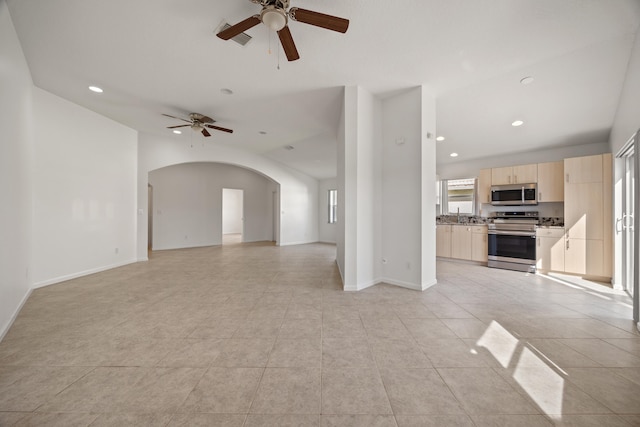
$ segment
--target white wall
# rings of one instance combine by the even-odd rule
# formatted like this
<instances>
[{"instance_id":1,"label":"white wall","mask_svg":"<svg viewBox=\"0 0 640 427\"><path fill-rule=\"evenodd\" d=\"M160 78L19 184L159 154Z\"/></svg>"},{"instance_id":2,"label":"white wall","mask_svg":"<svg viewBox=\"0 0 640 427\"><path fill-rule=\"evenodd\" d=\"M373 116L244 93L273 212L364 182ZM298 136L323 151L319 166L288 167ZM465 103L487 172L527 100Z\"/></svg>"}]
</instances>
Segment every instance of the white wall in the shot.
<instances>
[{"instance_id":1,"label":"white wall","mask_svg":"<svg viewBox=\"0 0 640 427\"><path fill-rule=\"evenodd\" d=\"M261 175L249 170L231 165L212 163L187 163L158 169L149 173L149 181L153 188L153 249L157 250L216 245L222 244L222 236L223 188L240 189L244 191L244 242L264 241L271 240L273 211L272 202L272 192L277 190L277 184Z\"/></svg>"},{"instance_id":2,"label":"white wall","mask_svg":"<svg viewBox=\"0 0 640 427\"><path fill-rule=\"evenodd\" d=\"M280 211L278 244L287 245L309 243L318 241L318 181L313 178L260 155L237 148L210 143L191 146L178 136L159 137L154 135L141 133L139 137L138 166L138 210L143 213L138 215L138 260L147 260L147 222L148 196L147 191L148 175L150 171L177 164L196 162L214 162L240 166L257 172L268 177L280 185Z\"/></svg>"},{"instance_id":3,"label":"white wall","mask_svg":"<svg viewBox=\"0 0 640 427\"><path fill-rule=\"evenodd\" d=\"M319 231L319 241L327 243L336 243L337 241L338 223L329 224L328 197L328 190L337 190L337 179L334 178L319 180L319 196L318 205L319 209L318 211L319 225L318 223ZM338 222L340 222L340 218L338 216Z\"/></svg>"},{"instance_id":4,"label":"white wall","mask_svg":"<svg viewBox=\"0 0 640 427\"><path fill-rule=\"evenodd\" d=\"M385 282L414 289L423 289L435 283L435 142L426 140L427 133L435 135L435 98L421 86L381 101L361 87L346 87L343 120L338 138L338 174L337 181L339 194L338 263L342 274L345 290L359 290L381 282Z\"/></svg>"},{"instance_id":5,"label":"white wall","mask_svg":"<svg viewBox=\"0 0 640 427\"><path fill-rule=\"evenodd\" d=\"M383 101L382 186L383 199L382 208L382 256L387 262L381 266L383 277L389 282L407 285L421 283L421 162L421 90L416 88Z\"/></svg>"},{"instance_id":6,"label":"white wall","mask_svg":"<svg viewBox=\"0 0 640 427\"><path fill-rule=\"evenodd\" d=\"M0 340L4 335L29 293L30 286L31 216L32 203L31 196L32 151L33 147L32 83L30 73L4 0L0 0L0 126L2 133L0 144L0 240Z\"/></svg>"},{"instance_id":7,"label":"white wall","mask_svg":"<svg viewBox=\"0 0 640 427\"><path fill-rule=\"evenodd\" d=\"M611 152L615 155L636 131L640 130L640 30L636 35L635 43L632 51L619 104L610 138Z\"/></svg>"},{"instance_id":8,"label":"white wall","mask_svg":"<svg viewBox=\"0 0 640 427\"><path fill-rule=\"evenodd\" d=\"M344 289L352 291L363 289L378 282L380 269L379 265L380 231L379 225L380 207L380 145L381 129L380 125L381 103L371 94L361 87L354 86L345 88L344 115L344 134L339 136L338 151L339 166L338 179L338 210L340 225L338 243L339 247L338 254L344 257L338 261L343 277Z\"/></svg>"},{"instance_id":9,"label":"white wall","mask_svg":"<svg viewBox=\"0 0 640 427\"><path fill-rule=\"evenodd\" d=\"M421 184L422 216L421 232L422 238L421 256L422 268L421 286L423 290L437 283L436 276L436 229L435 224L437 191L435 183L437 179L436 168L436 146L435 135L437 135L436 126L436 96L424 86L421 89L421 121L422 125L420 138L422 142L421 148L422 168Z\"/></svg>"},{"instance_id":10,"label":"white wall","mask_svg":"<svg viewBox=\"0 0 640 427\"><path fill-rule=\"evenodd\" d=\"M243 200L244 194L243 190L224 188L222 191L222 234L242 234L243 226ZM273 215L273 210L270 209L265 212L265 219L270 219ZM271 220L267 227L271 228Z\"/></svg>"},{"instance_id":11,"label":"white wall","mask_svg":"<svg viewBox=\"0 0 640 427\"><path fill-rule=\"evenodd\" d=\"M34 87L34 115L36 121L33 184L33 261L34 265L33 280L36 287L130 263L136 261L136 194L137 132L91 111Z\"/></svg>"}]
</instances>

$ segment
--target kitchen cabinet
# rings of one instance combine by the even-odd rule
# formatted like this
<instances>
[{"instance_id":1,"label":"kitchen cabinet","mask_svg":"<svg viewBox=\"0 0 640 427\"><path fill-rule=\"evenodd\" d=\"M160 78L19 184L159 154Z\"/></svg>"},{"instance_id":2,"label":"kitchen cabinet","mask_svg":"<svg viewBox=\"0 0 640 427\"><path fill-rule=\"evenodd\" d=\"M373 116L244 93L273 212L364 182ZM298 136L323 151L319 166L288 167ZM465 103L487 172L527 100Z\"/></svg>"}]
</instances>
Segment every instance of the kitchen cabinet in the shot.
<instances>
[{"instance_id":1,"label":"kitchen cabinet","mask_svg":"<svg viewBox=\"0 0 640 427\"><path fill-rule=\"evenodd\" d=\"M612 159L611 154L564 159L564 165L565 180L564 184L565 232L565 272L608 278L612 276L612 234L611 230L612 216Z\"/></svg>"},{"instance_id":2,"label":"kitchen cabinet","mask_svg":"<svg viewBox=\"0 0 640 427\"><path fill-rule=\"evenodd\" d=\"M564 228L538 228L536 231L537 248L536 246L536 269L545 272L550 271L565 272L565 232Z\"/></svg>"},{"instance_id":3,"label":"kitchen cabinet","mask_svg":"<svg viewBox=\"0 0 640 427\"><path fill-rule=\"evenodd\" d=\"M485 224L480 226L471 226L471 260L475 261L486 262L488 261L488 228Z\"/></svg>"},{"instance_id":4,"label":"kitchen cabinet","mask_svg":"<svg viewBox=\"0 0 640 427\"><path fill-rule=\"evenodd\" d=\"M448 258L451 257L451 230L452 226L447 224L437 224L436 227L436 257L444 257Z\"/></svg>"},{"instance_id":5,"label":"kitchen cabinet","mask_svg":"<svg viewBox=\"0 0 640 427\"><path fill-rule=\"evenodd\" d=\"M564 201L564 162L562 161L555 162L539 163L537 166L537 174L538 178L537 182L538 194L538 202L560 202Z\"/></svg>"},{"instance_id":6,"label":"kitchen cabinet","mask_svg":"<svg viewBox=\"0 0 640 427\"><path fill-rule=\"evenodd\" d=\"M478 199L481 204L486 203L490 203L492 179L492 169L481 169L479 174L478 181Z\"/></svg>"},{"instance_id":7,"label":"kitchen cabinet","mask_svg":"<svg viewBox=\"0 0 640 427\"><path fill-rule=\"evenodd\" d=\"M486 225L454 224L438 224L436 227L436 254L438 257L487 262L488 228Z\"/></svg>"},{"instance_id":8,"label":"kitchen cabinet","mask_svg":"<svg viewBox=\"0 0 640 427\"><path fill-rule=\"evenodd\" d=\"M492 168L492 185L514 184L523 183L536 183L538 178L537 164L530 164L526 165L522 165L497 168Z\"/></svg>"},{"instance_id":9,"label":"kitchen cabinet","mask_svg":"<svg viewBox=\"0 0 640 427\"><path fill-rule=\"evenodd\" d=\"M471 247L472 235L470 226L454 225L451 231L451 258L471 260Z\"/></svg>"}]
</instances>

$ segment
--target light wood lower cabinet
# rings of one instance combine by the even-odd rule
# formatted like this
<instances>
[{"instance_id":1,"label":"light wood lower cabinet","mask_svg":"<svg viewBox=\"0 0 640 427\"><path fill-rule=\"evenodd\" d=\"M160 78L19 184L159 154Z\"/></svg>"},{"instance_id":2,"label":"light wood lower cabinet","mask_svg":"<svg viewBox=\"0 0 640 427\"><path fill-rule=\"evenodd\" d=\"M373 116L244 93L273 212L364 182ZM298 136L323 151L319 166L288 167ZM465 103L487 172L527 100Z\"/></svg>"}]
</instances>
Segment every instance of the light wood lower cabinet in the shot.
<instances>
[{"instance_id":1,"label":"light wood lower cabinet","mask_svg":"<svg viewBox=\"0 0 640 427\"><path fill-rule=\"evenodd\" d=\"M451 239L451 258L470 260L471 258L471 227L456 225L452 226Z\"/></svg>"},{"instance_id":2,"label":"light wood lower cabinet","mask_svg":"<svg viewBox=\"0 0 640 427\"><path fill-rule=\"evenodd\" d=\"M556 271L561 272L565 271L565 241L563 228L541 228L536 231L537 246L536 251L536 268L541 271Z\"/></svg>"},{"instance_id":3,"label":"light wood lower cabinet","mask_svg":"<svg viewBox=\"0 0 640 427\"><path fill-rule=\"evenodd\" d=\"M471 229L472 236L471 245L471 260L475 261L486 262L488 261L488 230L487 226L472 226Z\"/></svg>"},{"instance_id":4,"label":"light wood lower cabinet","mask_svg":"<svg viewBox=\"0 0 640 427\"><path fill-rule=\"evenodd\" d=\"M487 262L487 226L483 225L452 225L440 224L436 226L436 255L440 257Z\"/></svg>"},{"instance_id":5,"label":"light wood lower cabinet","mask_svg":"<svg viewBox=\"0 0 640 427\"><path fill-rule=\"evenodd\" d=\"M444 257L448 258L451 257L451 225L441 224L436 225L436 256L440 257Z\"/></svg>"}]
</instances>

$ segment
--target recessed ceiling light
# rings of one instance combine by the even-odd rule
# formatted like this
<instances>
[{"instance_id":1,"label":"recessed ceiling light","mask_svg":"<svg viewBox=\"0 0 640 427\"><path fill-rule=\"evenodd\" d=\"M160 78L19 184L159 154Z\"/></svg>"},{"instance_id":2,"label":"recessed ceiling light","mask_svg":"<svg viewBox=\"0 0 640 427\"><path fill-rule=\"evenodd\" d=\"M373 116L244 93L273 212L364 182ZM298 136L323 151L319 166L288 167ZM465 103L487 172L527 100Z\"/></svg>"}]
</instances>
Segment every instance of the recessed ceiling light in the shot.
<instances>
[{"instance_id":1,"label":"recessed ceiling light","mask_svg":"<svg viewBox=\"0 0 640 427\"><path fill-rule=\"evenodd\" d=\"M221 90L220 88L220 92L223 94L228 95L232 95L233 93L234 92L230 89L226 88L222 88Z\"/></svg>"},{"instance_id":2,"label":"recessed ceiling light","mask_svg":"<svg viewBox=\"0 0 640 427\"><path fill-rule=\"evenodd\" d=\"M518 127L524 124L525 123L521 120L517 120L513 122L512 121L512 126L517 127Z\"/></svg>"},{"instance_id":3,"label":"recessed ceiling light","mask_svg":"<svg viewBox=\"0 0 640 427\"><path fill-rule=\"evenodd\" d=\"M284 149L290 151L294 149L294 147L290 145L286 145L285 147L284 145Z\"/></svg>"},{"instance_id":4,"label":"recessed ceiling light","mask_svg":"<svg viewBox=\"0 0 640 427\"><path fill-rule=\"evenodd\" d=\"M182 134L182 131L178 130L173 130L173 133L176 134Z\"/></svg>"},{"instance_id":5,"label":"recessed ceiling light","mask_svg":"<svg viewBox=\"0 0 640 427\"><path fill-rule=\"evenodd\" d=\"M259 131L259 134L264 135L268 134L267 133L266 131Z\"/></svg>"},{"instance_id":6,"label":"recessed ceiling light","mask_svg":"<svg viewBox=\"0 0 640 427\"><path fill-rule=\"evenodd\" d=\"M533 82L534 80L534 78L530 76L529 76L522 78L520 81L521 84L526 85L527 85Z\"/></svg>"},{"instance_id":7,"label":"recessed ceiling light","mask_svg":"<svg viewBox=\"0 0 640 427\"><path fill-rule=\"evenodd\" d=\"M103 93L103 89L99 88L101 87L93 86L89 86L89 90L90 90L96 93Z\"/></svg>"},{"instance_id":8,"label":"recessed ceiling light","mask_svg":"<svg viewBox=\"0 0 640 427\"><path fill-rule=\"evenodd\" d=\"M450 157L458 157L458 153L453 152L453 153L450 154Z\"/></svg>"},{"instance_id":9,"label":"recessed ceiling light","mask_svg":"<svg viewBox=\"0 0 640 427\"><path fill-rule=\"evenodd\" d=\"M438 136L436 139L436 141L440 142L445 140L445 137L443 136Z\"/></svg>"}]
</instances>

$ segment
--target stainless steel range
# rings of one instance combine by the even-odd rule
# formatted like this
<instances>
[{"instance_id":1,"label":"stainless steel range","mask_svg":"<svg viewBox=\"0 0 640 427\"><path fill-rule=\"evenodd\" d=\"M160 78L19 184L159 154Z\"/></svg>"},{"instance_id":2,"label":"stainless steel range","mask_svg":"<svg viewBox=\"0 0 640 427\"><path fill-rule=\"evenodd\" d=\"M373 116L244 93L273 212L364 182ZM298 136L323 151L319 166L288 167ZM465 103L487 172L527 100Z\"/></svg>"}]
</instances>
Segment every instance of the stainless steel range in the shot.
<instances>
[{"instance_id":1,"label":"stainless steel range","mask_svg":"<svg viewBox=\"0 0 640 427\"><path fill-rule=\"evenodd\" d=\"M521 271L535 271L536 257L536 227L539 222L539 215L537 211L528 212L494 212L491 216L493 222L488 225L488 267L499 268Z\"/></svg>"}]
</instances>

